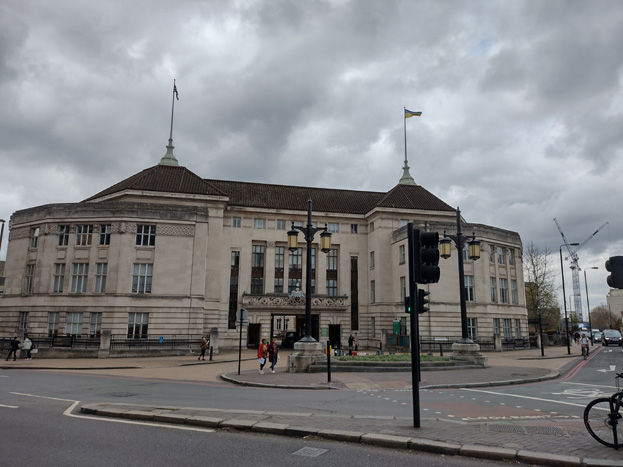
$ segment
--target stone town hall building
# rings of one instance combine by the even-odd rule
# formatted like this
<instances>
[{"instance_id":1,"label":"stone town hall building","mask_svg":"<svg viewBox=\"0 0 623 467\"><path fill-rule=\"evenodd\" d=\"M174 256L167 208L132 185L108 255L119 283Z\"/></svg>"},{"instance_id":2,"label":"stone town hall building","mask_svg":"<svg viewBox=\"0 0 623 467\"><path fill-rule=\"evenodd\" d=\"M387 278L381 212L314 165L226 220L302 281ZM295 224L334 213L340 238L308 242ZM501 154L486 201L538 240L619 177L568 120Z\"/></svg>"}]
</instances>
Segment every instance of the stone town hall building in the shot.
<instances>
[{"instance_id":1,"label":"stone town hall building","mask_svg":"<svg viewBox=\"0 0 623 467\"><path fill-rule=\"evenodd\" d=\"M158 165L150 167L80 202L44 205L15 212L10 219L4 294L0 296L0 339L26 332L32 335L97 337L104 329L116 336L139 338L148 336L218 334L218 348L237 348L240 334L235 322L236 311L243 306L249 311L249 327L244 328L243 340L252 347L263 337L280 336L285 329L301 332L304 324L304 304L289 295L305 283L305 243L299 235L300 248L292 254L287 247L287 233L292 223L306 224L307 200L313 199L313 221L332 232L332 250L324 255L315 243L312 253L312 337L344 346L350 334L357 333L361 347L377 347L398 321L404 334L409 324L403 306L408 276L406 225L409 221L422 230L456 232L456 210L413 181L405 163L403 179L387 192L345 190L204 179L177 163L170 140L169 149ZM507 338L527 337L527 317L521 259L522 247L519 234L482 224L463 225L465 234L474 232L481 242L482 256L479 261L464 260L470 337L492 339L495 332ZM441 282L430 285L431 312L420 316L421 337L456 337L461 335L457 257L456 250L450 259L441 261Z\"/></svg>"}]
</instances>

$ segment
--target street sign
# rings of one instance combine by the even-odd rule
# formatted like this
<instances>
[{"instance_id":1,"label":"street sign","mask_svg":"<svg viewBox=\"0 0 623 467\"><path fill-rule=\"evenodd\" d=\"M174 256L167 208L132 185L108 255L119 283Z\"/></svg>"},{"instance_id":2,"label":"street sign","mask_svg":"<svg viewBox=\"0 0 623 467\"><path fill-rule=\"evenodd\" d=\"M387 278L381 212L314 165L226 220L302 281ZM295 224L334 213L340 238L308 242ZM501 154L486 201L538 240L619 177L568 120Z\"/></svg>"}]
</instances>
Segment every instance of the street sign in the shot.
<instances>
[{"instance_id":1,"label":"street sign","mask_svg":"<svg viewBox=\"0 0 623 467\"><path fill-rule=\"evenodd\" d=\"M159 342L161 345L164 341L164 338L165 337L161 336L159 338Z\"/></svg>"},{"instance_id":2,"label":"street sign","mask_svg":"<svg viewBox=\"0 0 623 467\"><path fill-rule=\"evenodd\" d=\"M240 308L236 313L236 321L240 323L241 319L244 321L248 320L248 310L247 310L244 308Z\"/></svg>"}]
</instances>

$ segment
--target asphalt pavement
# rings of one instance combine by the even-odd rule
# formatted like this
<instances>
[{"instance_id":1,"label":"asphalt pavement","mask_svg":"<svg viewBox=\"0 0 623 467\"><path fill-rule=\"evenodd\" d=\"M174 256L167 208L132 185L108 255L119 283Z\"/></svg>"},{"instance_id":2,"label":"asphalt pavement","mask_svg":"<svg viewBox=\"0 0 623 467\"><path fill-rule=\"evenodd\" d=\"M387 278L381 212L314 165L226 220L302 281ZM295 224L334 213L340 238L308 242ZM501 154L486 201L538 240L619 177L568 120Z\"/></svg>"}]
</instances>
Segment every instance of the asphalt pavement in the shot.
<instances>
[{"instance_id":1,"label":"asphalt pavement","mask_svg":"<svg viewBox=\"0 0 623 467\"><path fill-rule=\"evenodd\" d=\"M287 436L314 437L397 448L542 465L623 466L623 453L600 445L586 431L580 413L577 419L561 422L555 419L470 423L422 416L420 428L414 428L412 418L331 415L318 412L298 413L240 410L225 410L216 408L161 407L103 402L81 406L82 413L218 428L241 430ZM277 387L287 389L317 390L400 391L412 389L412 372L332 372L330 382L326 373L285 373L285 351L273 375L266 366L263 374L259 374L255 350L244 350L239 361L237 352L223 352L209 360L197 360L196 353L181 357L85 359L41 359L9 361L0 360L0 370L20 369L70 371L148 378L201 381L221 381L253 387ZM543 358L539 349L487 353L489 368L421 371L420 391L438 388L467 388L521 384L558 378L582 362L579 346L572 346L570 356L566 347L547 347Z\"/></svg>"}]
</instances>

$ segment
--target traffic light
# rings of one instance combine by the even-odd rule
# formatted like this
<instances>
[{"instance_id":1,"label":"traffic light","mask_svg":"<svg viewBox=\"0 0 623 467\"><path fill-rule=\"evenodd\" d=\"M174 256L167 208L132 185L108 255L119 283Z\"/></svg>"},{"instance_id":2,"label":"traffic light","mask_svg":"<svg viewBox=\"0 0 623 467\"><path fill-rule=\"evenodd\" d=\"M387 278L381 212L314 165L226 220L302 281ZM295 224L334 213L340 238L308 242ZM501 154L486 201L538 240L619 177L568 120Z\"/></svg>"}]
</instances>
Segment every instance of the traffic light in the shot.
<instances>
[{"instance_id":1,"label":"traffic light","mask_svg":"<svg viewBox=\"0 0 623 467\"><path fill-rule=\"evenodd\" d=\"M405 308L405 312L406 314L410 314L411 313L410 298L411 297L405 297L405 301L404 304Z\"/></svg>"},{"instance_id":2,"label":"traffic light","mask_svg":"<svg viewBox=\"0 0 623 467\"><path fill-rule=\"evenodd\" d=\"M615 256L608 259L605 264L605 269L611 273L607 278L607 284L612 288L623 289L623 256Z\"/></svg>"},{"instance_id":3,"label":"traffic light","mask_svg":"<svg viewBox=\"0 0 623 467\"><path fill-rule=\"evenodd\" d=\"M421 314L430 311L430 307L426 305L430 303L430 300L426 298L430 293L431 292L427 291L421 289L419 290L418 291L418 313Z\"/></svg>"},{"instance_id":4,"label":"traffic light","mask_svg":"<svg viewBox=\"0 0 623 467\"><path fill-rule=\"evenodd\" d=\"M415 229L413 236L413 274L414 282L421 284L434 283L438 283L440 276L440 268L438 267L440 254L439 253L439 236L438 232L427 232Z\"/></svg>"}]
</instances>

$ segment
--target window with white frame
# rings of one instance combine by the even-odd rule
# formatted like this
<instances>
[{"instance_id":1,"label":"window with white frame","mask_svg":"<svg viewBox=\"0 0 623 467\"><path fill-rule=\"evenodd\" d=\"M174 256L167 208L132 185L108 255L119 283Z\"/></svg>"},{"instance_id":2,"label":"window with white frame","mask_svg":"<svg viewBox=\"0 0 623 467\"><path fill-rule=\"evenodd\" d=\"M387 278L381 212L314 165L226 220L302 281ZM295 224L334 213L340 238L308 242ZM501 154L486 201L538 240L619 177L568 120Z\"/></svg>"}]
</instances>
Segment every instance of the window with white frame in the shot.
<instances>
[{"instance_id":1,"label":"window with white frame","mask_svg":"<svg viewBox=\"0 0 623 467\"><path fill-rule=\"evenodd\" d=\"M57 335L59 331L59 312L49 312L48 314L48 318L47 333L48 337L52 337Z\"/></svg>"},{"instance_id":2,"label":"window with white frame","mask_svg":"<svg viewBox=\"0 0 623 467\"><path fill-rule=\"evenodd\" d=\"M153 268L153 264L147 263L135 263L133 266L132 287L131 292L138 294L147 294L151 293L152 288Z\"/></svg>"},{"instance_id":3,"label":"window with white frame","mask_svg":"<svg viewBox=\"0 0 623 467\"><path fill-rule=\"evenodd\" d=\"M21 331L25 332L28 330L29 312L21 312L20 311L18 328L20 332Z\"/></svg>"},{"instance_id":4,"label":"window with white frame","mask_svg":"<svg viewBox=\"0 0 623 467\"><path fill-rule=\"evenodd\" d=\"M375 302L375 281L373 280L371 281L370 282L370 303L374 304Z\"/></svg>"},{"instance_id":5,"label":"window with white frame","mask_svg":"<svg viewBox=\"0 0 623 467\"><path fill-rule=\"evenodd\" d=\"M495 277L490 277L490 286L491 302L493 303L497 303L497 282Z\"/></svg>"},{"instance_id":6,"label":"window with white frame","mask_svg":"<svg viewBox=\"0 0 623 467\"><path fill-rule=\"evenodd\" d=\"M326 274L327 294L330 296L337 296L338 292L337 288L338 270L338 253L337 249L332 249L327 253L326 264Z\"/></svg>"},{"instance_id":7,"label":"window with white frame","mask_svg":"<svg viewBox=\"0 0 623 467\"><path fill-rule=\"evenodd\" d=\"M233 217L232 220L232 228L241 228L241 217Z\"/></svg>"},{"instance_id":8,"label":"window with white frame","mask_svg":"<svg viewBox=\"0 0 623 467\"><path fill-rule=\"evenodd\" d=\"M34 293L35 271L35 264L27 264L26 269L24 291L25 294L30 294Z\"/></svg>"},{"instance_id":9,"label":"window with white frame","mask_svg":"<svg viewBox=\"0 0 623 467\"><path fill-rule=\"evenodd\" d=\"M370 233L374 232L375 227L374 222L371 222L370 225Z\"/></svg>"},{"instance_id":10,"label":"window with white frame","mask_svg":"<svg viewBox=\"0 0 623 467\"><path fill-rule=\"evenodd\" d=\"M462 253L463 255L463 260L466 261L470 261L469 254L469 246L467 242L464 245Z\"/></svg>"},{"instance_id":11,"label":"window with white frame","mask_svg":"<svg viewBox=\"0 0 623 467\"><path fill-rule=\"evenodd\" d=\"M298 248L294 251L289 251L288 256L289 265L288 280L288 293L294 292L297 288L301 288L302 278L302 248Z\"/></svg>"},{"instance_id":12,"label":"window with white frame","mask_svg":"<svg viewBox=\"0 0 623 467\"><path fill-rule=\"evenodd\" d=\"M276 224L277 228L277 230L286 230L286 221L284 220L280 220L278 219Z\"/></svg>"},{"instance_id":13,"label":"window with white frame","mask_svg":"<svg viewBox=\"0 0 623 467\"><path fill-rule=\"evenodd\" d=\"M73 263L72 268L72 272L71 293L86 293L87 289L87 284L89 264L87 263Z\"/></svg>"},{"instance_id":14,"label":"window with white frame","mask_svg":"<svg viewBox=\"0 0 623 467\"><path fill-rule=\"evenodd\" d=\"M357 234L358 232L358 225L356 224L351 224L350 227L350 233L353 234Z\"/></svg>"},{"instance_id":15,"label":"window with white frame","mask_svg":"<svg viewBox=\"0 0 623 467\"><path fill-rule=\"evenodd\" d=\"M376 337L376 322L375 317L371 317L371 337Z\"/></svg>"},{"instance_id":16,"label":"window with white frame","mask_svg":"<svg viewBox=\"0 0 623 467\"><path fill-rule=\"evenodd\" d=\"M40 233L40 229L41 228L37 227L35 228L31 228L30 231L30 248L37 248L38 246L38 241Z\"/></svg>"},{"instance_id":17,"label":"window with white frame","mask_svg":"<svg viewBox=\"0 0 623 467\"><path fill-rule=\"evenodd\" d=\"M331 233L339 233L339 223L328 223L327 227L327 231Z\"/></svg>"},{"instance_id":18,"label":"window with white frame","mask_svg":"<svg viewBox=\"0 0 623 467\"><path fill-rule=\"evenodd\" d=\"M466 301L475 301L474 282L474 276L472 275L465 275L464 277L465 289L465 295Z\"/></svg>"},{"instance_id":19,"label":"window with white frame","mask_svg":"<svg viewBox=\"0 0 623 467\"><path fill-rule=\"evenodd\" d=\"M107 263L96 263L95 285L94 292L97 293L105 293L106 291L107 267Z\"/></svg>"},{"instance_id":20,"label":"window with white frame","mask_svg":"<svg viewBox=\"0 0 623 467\"><path fill-rule=\"evenodd\" d=\"M69 240L70 225L59 225L58 228L58 233L57 246L68 246Z\"/></svg>"},{"instance_id":21,"label":"window with white frame","mask_svg":"<svg viewBox=\"0 0 623 467\"><path fill-rule=\"evenodd\" d=\"M500 288L500 303L507 304L508 302L508 282L506 278L500 278L499 282Z\"/></svg>"},{"instance_id":22,"label":"window with white frame","mask_svg":"<svg viewBox=\"0 0 623 467\"><path fill-rule=\"evenodd\" d=\"M251 294L264 294L264 289L263 281L264 279L264 261L265 249L264 245L252 245L252 259L251 282Z\"/></svg>"},{"instance_id":23,"label":"window with white frame","mask_svg":"<svg viewBox=\"0 0 623 467\"><path fill-rule=\"evenodd\" d=\"M62 293L64 289L65 263L54 263L53 286L53 293Z\"/></svg>"},{"instance_id":24,"label":"window with white frame","mask_svg":"<svg viewBox=\"0 0 623 467\"><path fill-rule=\"evenodd\" d=\"M518 297L517 282L514 278L510 280L511 288L511 303L516 305L517 303L518 305Z\"/></svg>"},{"instance_id":25,"label":"window with white frame","mask_svg":"<svg viewBox=\"0 0 623 467\"><path fill-rule=\"evenodd\" d=\"M399 264L404 264L406 261L405 245L400 245L399 248Z\"/></svg>"},{"instance_id":26,"label":"window with white frame","mask_svg":"<svg viewBox=\"0 0 623 467\"><path fill-rule=\"evenodd\" d=\"M111 235L111 224L100 224L99 227L99 245L110 245Z\"/></svg>"},{"instance_id":27,"label":"window with white frame","mask_svg":"<svg viewBox=\"0 0 623 467\"><path fill-rule=\"evenodd\" d=\"M93 226L91 225L76 225L76 239L75 246L90 246L92 242Z\"/></svg>"},{"instance_id":28,"label":"window with white frame","mask_svg":"<svg viewBox=\"0 0 623 467\"><path fill-rule=\"evenodd\" d=\"M89 337L93 338L101 336L102 316L102 312L92 312L90 316Z\"/></svg>"},{"instance_id":29,"label":"window with white frame","mask_svg":"<svg viewBox=\"0 0 623 467\"><path fill-rule=\"evenodd\" d=\"M493 263L494 261L495 263L495 247L492 245L488 245L489 257L489 262Z\"/></svg>"},{"instance_id":30,"label":"window with white frame","mask_svg":"<svg viewBox=\"0 0 623 467\"><path fill-rule=\"evenodd\" d=\"M511 319L505 319L507 318L503 319L503 334L505 339L510 339L512 336L511 323Z\"/></svg>"},{"instance_id":31,"label":"window with white frame","mask_svg":"<svg viewBox=\"0 0 623 467\"><path fill-rule=\"evenodd\" d=\"M281 318L277 318L276 321L276 328L277 330L281 330L282 320Z\"/></svg>"},{"instance_id":32,"label":"window with white frame","mask_svg":"<svg viewBox=\"0 0 623 467\"><path fill-rule=\"evenodd\" d=\"M500 264L506 264L506 249L503 247L497 247L497 263Z\"/></svg>"},{"instance_id":33,"label":"window with white frame","mask_svg":"<svg viewBox=\"0 0 623 467\"><path fill-rule=\"evenodd\" d=\"M509 265L514 266L515 264L515 251L513 248L509 248L508 251L508 261Z\"/></svg>"},{"instance_id":34,"label":"window with white frame","mask_svg":"<svg viewBox=\"0 0 623 467\"><path fill-rule=\"evenodd\" d=\"M254 218L254 229L265 229L266 227L266 219L262 218Z\"/></svg>"},{"instance_id":35,"label":"window with white frame","mask_svg":"<svg viewBox=\"0 0 623 467\"><path fill-rule=\"evenodd\" d=\"M374 269L375 267L375 258L374 251L373 251L371 252L370 253L370 269Z\"/></svg>"},{"instance_id":36,"label":"window with white frame","mask_svg":"<svg viewBox=\"0 0 623 467\"><path fill-rule=\"evenodd\" d=\"M81 337L82 332L83 312L67 312L66 317L66 334L77 337Z\"/></svg>"},{"instance_id":37,"label":"window with white frame","mask_svg":"<svg viewBox=\"0 0 623 467\"><path fill-rule=\"evenodd\" d=\"M516 338L520 338L521 337L520 330L520 319L515 319L515 336Z\"/></svg>"},{"instance_id":38,"label":"window with white frame","mask_svg":"<svg viewBox=\"0 0 623 467\"><path fill-rule=\"evenodd\" d=\"M128 327L127 338L148 338L148 331L149 313L128 313Z\"/></svg>"},{"instance_id":39,"label":"window with white frame","mask_svg":"<svg viewBox=\"0 0 623 467\"><path fill-rule=\"evenodd\" d=\"M400 287L401 301L404 303L405 300L407 295L406 286L406 278L407 277L404 276L400 277Z\"/></svg>"},{"instance_id":40,"label":"window with white frame","mask_svg":"<svg viewBox=\"0 0 623 467\"><path fill-rule=\"evenodd\" d=\"M137 224L136 243L135 241L136 246L155 246L156 232L156 225L143 225Z\"/></svg>"},{"instance_id":41,"label":"window with white frame","mask_svg":"<svg viewBox=\"0 0 623 467\"><path fill-rule=\"evenodd\" d=\"M284 279L285 250L285 247L281 246L275 246L275 272L274 289L274 293L283 293Z\"/></svg>"},{"instance_id":42,"label":"window with white frame","mask_svg":"<svg viewBox=\"0 0 623 467\"><path fill-rule=\"evenodd\" d=\"M493 318L493 329L494 335L499 335L500 333L500 323L499 318Z\"/></svg>"},{"instance_id":43,"label":"window with white frame","mask_svg":"<svg viewBox=\"0 0 623 467\"><path fill-rule=\"evenodd\" d=\"M477 328L477 318L467 318L468 338L475 341L478 337Z\"/></svg>"}]
</instances>

